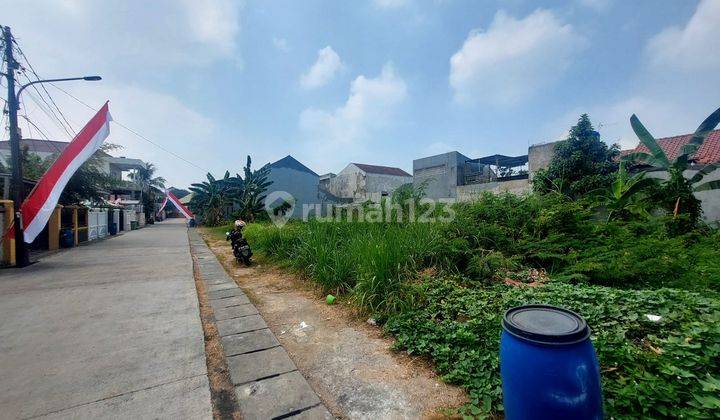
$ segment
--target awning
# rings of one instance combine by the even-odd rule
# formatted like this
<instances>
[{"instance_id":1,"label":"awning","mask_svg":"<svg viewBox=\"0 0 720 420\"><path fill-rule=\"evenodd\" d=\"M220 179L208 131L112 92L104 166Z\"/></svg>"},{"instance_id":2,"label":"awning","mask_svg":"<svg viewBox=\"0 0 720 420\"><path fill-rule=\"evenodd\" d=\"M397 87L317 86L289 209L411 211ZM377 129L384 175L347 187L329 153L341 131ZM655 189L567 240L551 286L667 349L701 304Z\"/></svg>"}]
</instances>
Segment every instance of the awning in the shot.
<instances>
[{"instance_id":1,"label":"awning","mask_svg":"<svg viewBox=\"0 0 720 420\"><path fill-rule=\"evenodd\" d=\"M513 167L522 166L528 163L528 155L510 156L496 154L494 155L488 156L467 161L468 162L479 163L489 165L493 165L501 167Z\"/></svg>"}]
</instances>

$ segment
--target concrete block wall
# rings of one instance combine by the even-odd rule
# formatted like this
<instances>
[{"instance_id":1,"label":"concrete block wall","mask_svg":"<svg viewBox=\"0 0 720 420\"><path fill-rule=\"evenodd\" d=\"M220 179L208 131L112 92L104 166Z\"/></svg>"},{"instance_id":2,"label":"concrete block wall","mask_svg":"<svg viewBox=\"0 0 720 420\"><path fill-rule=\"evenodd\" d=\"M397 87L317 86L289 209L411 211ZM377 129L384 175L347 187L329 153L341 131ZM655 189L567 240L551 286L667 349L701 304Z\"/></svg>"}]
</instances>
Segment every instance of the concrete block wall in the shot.
<instances>
[{"instance_id":1,"label":"concrete block wall","mask_svg":"<svg viewBox=\"0 0 720 420\"><path fill-rule=\"evenodd\" d=\"M424 184L425 188L426 197L431 199L448 198L457 198L457 186L463 184L465 175L464 170L465 162L470 159L458 152L454 151L447 153L413 160L413 184L417 187Z\"/></svg>"},{"instance_id":2,"label":"concrete block wall","mask_svg":"<svg viewBox=\"0 0 720 420\"><path fill-rule=\"evenodd\" d=\"M528 168L530 180L539 169L546 169L549 165L553 157L555 146L560 142L550 142L547 143L532 145L528 148Z\"/></svg>"},{"instance_id":3,"label":"concrete block wall","mask_svg":"<svg viewBox=\"0 0 720 420\"><path fill-rule=\"evenodd\" d=\"M528 179L519 179L515 180L512 180L497 182L498 181L479 184L463 185L457 187L457 201L472 201L478 198L483 192L488 191L497 194L508 192L519 195L529 193L532 189Z\"/></svg>"}]
</instances>

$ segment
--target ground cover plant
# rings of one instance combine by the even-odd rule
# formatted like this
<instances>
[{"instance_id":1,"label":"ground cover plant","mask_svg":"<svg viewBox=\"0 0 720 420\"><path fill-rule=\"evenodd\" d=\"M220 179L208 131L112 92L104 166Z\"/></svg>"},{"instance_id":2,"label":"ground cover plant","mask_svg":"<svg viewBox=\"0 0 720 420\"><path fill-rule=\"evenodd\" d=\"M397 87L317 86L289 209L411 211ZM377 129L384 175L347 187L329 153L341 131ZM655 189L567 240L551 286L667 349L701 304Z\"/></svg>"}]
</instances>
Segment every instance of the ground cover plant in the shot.
<instances>
[{"instance_id":1,"label":"ground cover plant","mask_svg":"<svg viewBox=\"0 0 720 420\"><path fill-rule=\"evenodd\" d=\"M682 235L670 235L662 219L647 221L608 221L593 214L592 207L557 194L520 196L486 194L475 202L455 204L456 219L449 223L292 222L281 228L267 224L250 224L245 233L254 249L317 282L324 291L347 296L366 315L376 317L397 340L398 349L430 357L445 380L465 386L473 400L461 413L473 416L501 414L502 402L498 355L501 314L510 307L526 303L551 303L577 310L590 322L603 373L603 387L607 414L619 417L716 417L720 412L720 400L716 398L720 376L720 282L720 251L715 247L720 235L704 227ZM652 322L646 315L662 316L660 322Z\"/></svg>"}]
</instances>

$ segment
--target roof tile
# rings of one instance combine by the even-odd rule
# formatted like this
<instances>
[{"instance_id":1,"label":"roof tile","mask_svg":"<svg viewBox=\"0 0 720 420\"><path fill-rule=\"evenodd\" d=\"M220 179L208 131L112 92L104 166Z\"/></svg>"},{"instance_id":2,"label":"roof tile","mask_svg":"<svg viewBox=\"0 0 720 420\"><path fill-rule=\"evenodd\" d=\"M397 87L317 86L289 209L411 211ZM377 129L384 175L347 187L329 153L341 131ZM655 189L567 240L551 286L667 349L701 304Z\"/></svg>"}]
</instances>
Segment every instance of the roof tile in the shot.
<instances>
[{"instance_id":1,"label":"roof tile","mask_svg":"<svg viewBox=\"0 0 720 420\"><path fill-rule=\"evenodd\" d=\"M703 143L695 154L693 155L692 160L699 164L707 164L720 162L720 129L710 132ZM656 140L667 156L670 161L674 160L681 152L682 147L690 141L692 134L684 134L684 135L662 138ZM622 151L621 156L633 152L642 152L649 153L649 149L640 143L636 148L628 150Z\"/></svg>"}]
</instances>

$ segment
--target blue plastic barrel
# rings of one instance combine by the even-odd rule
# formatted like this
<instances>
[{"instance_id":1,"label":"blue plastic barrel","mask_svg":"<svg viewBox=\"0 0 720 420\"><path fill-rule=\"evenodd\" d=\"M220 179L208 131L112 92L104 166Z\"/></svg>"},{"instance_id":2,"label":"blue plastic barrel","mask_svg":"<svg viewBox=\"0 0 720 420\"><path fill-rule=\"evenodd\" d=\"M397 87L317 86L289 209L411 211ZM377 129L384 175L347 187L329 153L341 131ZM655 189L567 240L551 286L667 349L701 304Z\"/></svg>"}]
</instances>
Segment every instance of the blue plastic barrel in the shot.
<instances>
[{"instance_id":1,"label":"blue plastic barrel","mask_svg":"<svg viewBox=\"0 0 720 420\"><path fill-rule=\"evenodd\" d=\"M59 241L62 248L69 248L74 246L74 232L72 229L66 228L62 230L61 228Z\"/></svg>"},{"instance_id":2,"label":"blue plastic barrel","mask_svg":"<svg viewBox=\"0 0 720 420\"><path fill-rule=\"evenodd\" d=\"M501 339L500 360L505 416L508 420L531 419L603 419L599 364L590 338L590 330L585 320L573 311L547 305L526 305L508 310L502 321L503 332Z\"/></svg>"}]
</instances>

